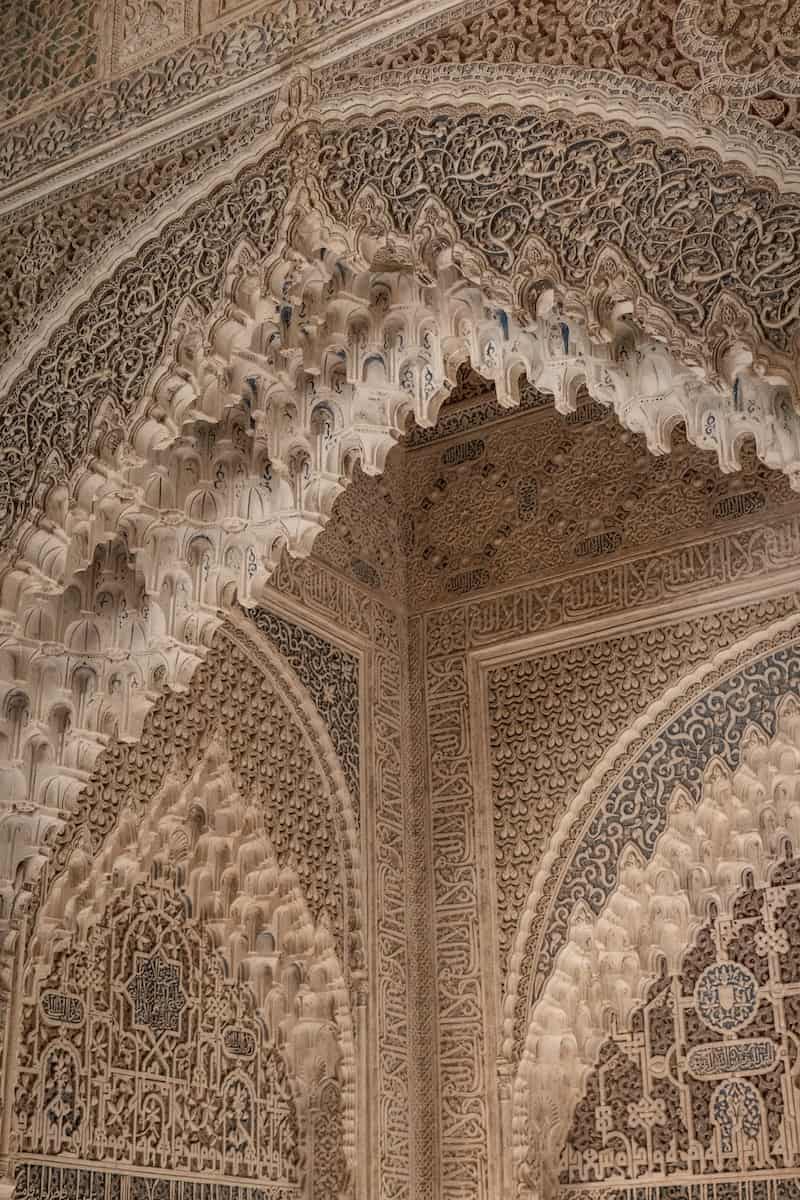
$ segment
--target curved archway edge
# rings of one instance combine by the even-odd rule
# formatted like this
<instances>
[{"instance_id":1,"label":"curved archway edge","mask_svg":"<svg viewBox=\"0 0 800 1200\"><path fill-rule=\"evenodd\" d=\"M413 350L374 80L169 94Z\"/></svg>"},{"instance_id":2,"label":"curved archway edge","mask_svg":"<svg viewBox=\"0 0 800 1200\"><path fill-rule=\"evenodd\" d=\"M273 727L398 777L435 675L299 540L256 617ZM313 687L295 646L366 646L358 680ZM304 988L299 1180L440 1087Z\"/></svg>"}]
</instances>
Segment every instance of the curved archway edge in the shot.
<instances>
[{"instance_id":1,"label":"curved archway edge","mask_svg":"<svg viewBox=\"0 0 800 1200\"><path fill-rule=\"evenodd\" d=\"M696 445L716 452L723 470L735 469L742 439L753 438L760 458L800 485L800 419L797 415L797 321L791 299L800 260L793 248L800 201L789 174L761 166L754 179L741 146L722 153L701 137L690 150L687 114L661 130L649 109L635 122L588 102L582 110L515 89L511 71L478 93L438 81L427 103L400 85L390 103L360 97L278 104L268 150L135 246L117 250L113 267L14 382L0 417L4 449L0 483L8 555L3 610L26 617L14 654L39 668L55 644L46 609L104 553L123 547L127 583L136 602L157 594L164 625L141 636L148 656L165 630L182 645L164 666L170 685L186 686L211 643L223 607L237 594L250 604L285 550L307 554L355 465L378 474L409 416L431 426L465 361L494 383L500 404L512 408L528 385L553 394L560 411L571 412L582 387L663 454L678 422ZM107 647L95 622L61 620L65 646L82 637ZM196 473L180 492L169 493L170 467L192 462ZM668 187L674 174L698 201L687 207ZM192 594L177 629L175 596ZM768 255L747 240L756 225ZM208 578L213 549L221 566ZM169 579L156 567L171 559Z\"/></svg>"},{"instance_id":2,"label":"curved archway edge","mask_svg":"<svg viewBox=\"0 0 800 1200\"><path fill-rule=\"evenodd\" d=\"M358 274L406 273L426 288L470 294L471 328L432 329L431 354L418 347L417 358L434 371L427 384L405 377L398 397L423 425L431 422L453 379L453 365L467 358L496 384L501 402L514 404L521 378L555 394L558 405L569 410L579 379L629 427L646 432L652 449L663 452L676 421L684 421L692 441L717 451L724 469L734 469L741 438L754 437L762 460L796 478L800 456L793 400L796 394L797 320L791 307L797 196L706 149L689 150L676 128L658 133L648 113L638 131L586 111L580 117L556 111L495 81L476 96L441 82L423 107L417 95L393 95L391 118L375 104L337 99L338 120L307 96L275 105L275 125L288 129L277 149L174 219L96 287L14 382L3 410L5 538L36 510L47 487L70 476L90 447L92 428L104 410L124 429L139 410L180 305L190 298L203 315L219 314L231 252L246 239L271 272L263 297L281 310L290 291L301 308L314 265L318 292L331 281L332 256ZM294 328L292 343L303 376L319 371L320 339ZM695 198L686 206L665 179L676 176ZM397 428L384 418L380 432L390 440ZM409 180L397 164L408 153ZM345 352L349 376L356 367Z\"/></svg>"}]
</instances>

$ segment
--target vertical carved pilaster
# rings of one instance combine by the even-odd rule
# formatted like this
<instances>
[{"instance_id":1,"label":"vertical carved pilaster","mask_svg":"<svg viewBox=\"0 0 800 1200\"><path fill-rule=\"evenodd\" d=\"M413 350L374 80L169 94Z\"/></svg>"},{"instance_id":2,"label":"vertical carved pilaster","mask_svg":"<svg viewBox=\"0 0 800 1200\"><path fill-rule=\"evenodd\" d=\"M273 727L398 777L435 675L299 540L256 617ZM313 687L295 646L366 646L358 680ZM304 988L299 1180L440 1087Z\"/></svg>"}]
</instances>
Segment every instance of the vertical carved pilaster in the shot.
<instances>
[{"instance_id":1,"label":"vertical carved pilaster","mask_svg":"<svg viewBox=\"0 0 800 1200\"><path fill-rule=\"evenodd\" d=\"M435 985L435 958L433 946L433 918L430 792L425 738L424 631L421 619L411 618L407 630L405 684L405 713L406 879L408 911L410 1028L412 1099L412 1130L414 1159L413 1194L419 1200L429 1200L436 1195L435 1170L439 1157L438 1045Z\"/></svg>"},{"instance_id":2,"label":"vertical carved pilaster","mask_svg":"<svg viewBox=\"0 0 800 1200\"><path fill-rule=\"evenodd\" d=\"M10 1200L14 1191L12 1146L13 1128L13 1104L17 1070L17 1059L22 997L22 977L26 932L26 922L24 918L18 927L6 933L2 948L2 977L0 981L0 1028L2 1035L0 1074L2 1085L0 1115L0 1200Z\"/></svg>"}]
</instances>

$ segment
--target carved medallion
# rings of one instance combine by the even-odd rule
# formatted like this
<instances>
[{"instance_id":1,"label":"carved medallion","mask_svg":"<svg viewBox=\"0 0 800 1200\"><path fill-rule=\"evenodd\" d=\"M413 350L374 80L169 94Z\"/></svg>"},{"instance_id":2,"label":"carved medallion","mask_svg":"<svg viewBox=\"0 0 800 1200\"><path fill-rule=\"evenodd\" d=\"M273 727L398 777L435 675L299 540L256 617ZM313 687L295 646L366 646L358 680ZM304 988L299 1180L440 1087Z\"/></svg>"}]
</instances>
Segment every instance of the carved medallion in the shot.
<instances>
[{"instance_id":1,"label":"carved medallion","mask_svg":"<svg viewBox=\"0 0 800 1200\"><path fill-rule=\"evenodd\" d=\"M81 1025L83 1018L83 1006L79 998L56 991L48 991L43 993L40 1001L42 1010L46 1019L53 1024L61 1024L73 1026Z\"/></svg>"},{"instance_id":2,"label":"carved medallion","mask_svg":"<svg viewBox=\"0 0 800 1200\"><path fill-rule=\"evenodd\" d=\"M695 1001L698 1013L703 1021L711 1028L723 1033L735 1031L746 1025L752 1018L756 1010L758 1001L758 984L751 972L739 963L724 962L711 965L701 975L695 988Z\"/></svg>"}]
</instances>

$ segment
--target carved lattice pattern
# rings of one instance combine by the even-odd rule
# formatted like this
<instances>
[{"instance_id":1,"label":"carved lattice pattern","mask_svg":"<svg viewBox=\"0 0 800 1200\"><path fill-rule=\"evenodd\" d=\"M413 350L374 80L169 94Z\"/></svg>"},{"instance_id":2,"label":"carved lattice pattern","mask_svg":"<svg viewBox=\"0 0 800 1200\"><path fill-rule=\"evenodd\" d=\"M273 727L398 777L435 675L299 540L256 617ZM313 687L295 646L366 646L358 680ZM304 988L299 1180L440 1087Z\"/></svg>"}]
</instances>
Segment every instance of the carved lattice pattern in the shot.
<instances>
[{"instance_id":1,"label":"carved lattice pattern","mask_svg":"<svg viewBox=\"0 0 800 1200\"><path fill-rule=\"evenodd\" d=\"M85 941L79 939L56 952L51 970L24 1004L16 1106L18 1150L21 1157L87 1164L122 1165L148 1173L163 1171L257 1181L262 1194L276 1200L299 1196L296 1117L283 1062L256 1012L249 987L227 980L224 964L205 929L188 915L186 899L169 877L136 885L130 894L114 897L102 923L95 924Z\"/></svg>"},{"instance_id":2,"label":"carved lattice pattern","mask_svg":"<svg viewBox=\"0 0 800 1200\"><path fill-rule=\"evenodd\" d=\"M563 1197L576 1199L605 1181L620 1195L620 1176L628 1182L745 1173L752 1182L763 1173L797 1169L800 1162L800 1097L795 1080L798 1056L795 1032L800 1018L800 864L792 859L774 869L768 886L748 885L730 909L700 929L679 970L669 970L664 958L641 1008L635 1012L628 1028L613 1033L603 1046L573 1120L562 1169Z\"/></svg>"}]
</instances>

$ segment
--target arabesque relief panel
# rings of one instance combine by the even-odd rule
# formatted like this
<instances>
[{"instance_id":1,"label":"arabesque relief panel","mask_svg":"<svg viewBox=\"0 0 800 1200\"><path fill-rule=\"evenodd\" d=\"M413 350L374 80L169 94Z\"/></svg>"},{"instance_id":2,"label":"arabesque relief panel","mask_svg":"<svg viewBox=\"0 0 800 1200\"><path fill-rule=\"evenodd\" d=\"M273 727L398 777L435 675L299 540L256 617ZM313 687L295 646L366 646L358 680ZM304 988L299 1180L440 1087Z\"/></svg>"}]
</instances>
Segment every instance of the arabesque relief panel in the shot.
<instances>
[{"instance_id":1,"label":"arabesque relief panel","mask_svg":"<svg viewBox=\"0 0 800 1200\"><path fill-rule=\"evenodd\" d=\"M508 0L492 5L475 0L430 18L406 34L391 36L327 69L326 76L338 86L360 87L365 64L383 71L434 65L443 67L474 62L511 63L581 75L584 79L602 73L659 88L669 87L693 95L698 110L709 124L720 120L732 108L797 135L800 56L794 6L785 0L762 4L699 4L692 0Z\"/></svg>"},{"instance_id":2,"label":"arabesque relief panel","mask_svg":"<svg viewBox=\"0 0 800 1200\"><path fill-rule=\"evenodd\" d=\"M0 303L3 381L0 522L8 552L0 565L1 934L0 993L6 1070L0 1156L21 1197L313 1200L542 1200L692 1185L692 1200L792 1197L798 1149L791 971L800 740L795 615L800 597L800 425L798 421L798 12L790 0L710 5L691 0L522 0L426 6L358 0L128 0L64 7L36 0L5 30L0 187L8 291Z\"/></svg>"},{"instance_id":3,"label":"arabesque relief panel","mask_svg":"<svg viewBox=\"0 0 800 1200\"><path fill-rule=\"evenodd\" d=\"M768 882L752 880L729 905L696 932L677 972L662 957L642 1004L636 1007L628 1021L603 1043L572 1121L563 1162L560 1195L572 1199L590 1193L629 1195L646 1180L663 1196L668 1186L707 1175L732 1176L727 1195L744 1194L763 1173L798 1170L799 1095L796 1083L798 999L798 862L794 856L772 868ZM777 1195L789 1195L800 1177L770 1180ZM619 1176L631 1183L620 1188Z\"/></svg>"},{"instance_id":4,"label":"arabesque relief panel","mask_svg":"<svg viewBox=\"0 0 800 1200\"><path fill-rule=\"evenodd\" d=\"M520 1195L529 1196L540 1174L564 1185L604 1184L613 1190L640 1182L666 1195L670 1187L692 1187L709 1196L756 1187L765 1195L783 1195L796 1177L797 1109L789 1074L795 1053L791 1004L791 923L780 933L780 917L759 928L760 902L741 904L742 894L792 880L780 863L796 857L800 716L798 700L798 625L796 613L722 651L662 696L601 761L574 800L532 893L530 910L558 920L565 911L569 928L532 1014L514 1093L514 1167ZM748 1059L738 1031L749 1025L757 1010L761 1031L769 1027L785 1049ZM627 1122L602 1080L618 1048L629 1065L616 1058L615 1078L624 1077L631 1106ZM728 1101L753 1116L743 1137L735 1117L723 1136L712 1128ZM689 985L698 1019L655 981L671 977ZM730 1086L714 1097L692 1081L727 1080ZM750 1084L763 1094L771 1118L761 1122ZM574 866L594 862L578 895ZM665 1046L670 1022L681 1022L673 1051ZM772 951L781 959L781 986L774 986ZM672 1088L669 1120L660 1119L661 1102ZM704 735L712 711L720 722L712 739ZM638 806L629 802L637 787L644 798ZM561 1154L570 1128L573 1149ZM656 992L659 1012L646 1013ZM598 1083L609 1099L596 1104ZM622 806L615 798L621 787L628 795ZM553 900L552 883L565 894ZM693 1065L698 1042L703 1053Z\"/></svg>"},{"instance_id":5,"label":"arabesque relief panel","mask_svg":"<svg viewBox=\"0 0 800 1200\"><path fill-rule=\"evenodd\" d=\"M174 878L136 884L130 895L117 895L83 942L57 953L50 969L23 1004L15 1108L17 1147L17 1197L35 1197L48 1166L85 1173L93 1167L110 1173L116 1165L156 1180L160 1171L223 1180L246 1196L266 1195L281 1200L301 1196L300 1148L296 1108L275 1028L268 1030L247 983L231 981L208 928L194 917Z\"/></svg>"},{"instance_id":6,"label":"arabesque relief panel","mask_svg":"<svg viewBox=\"0 0 800 1200\"><path fill-rule=\"evenodd\" d=\"M723 646L735 645L752 632L797 609L797 594L653 625L639 632L609 637L530 656L511 657L499 642L494 649L510 662L477 675L471 690L469 655L443 650L428 626L426 692L433 828L442 1131L442 1174L444 1193L457 1197L466 1186L488 1196L502 1184L501 1140L511 1138L510 1114L502 1126L497 1092L524 1046L528 1015L528 973L537 959L524 960L518 989L515 1029L520 1042L505 1044L501 1035L510 944L517 931L532 884L562 813L596 762L650 704ZM480 770L480 740L488 746L484 770Z\"/></svg>"},{"instance_id":7,"label":"arabesque relief panel","mask_svg":"<svg viewBox=\"0 0 800 1200\"><path fill-rule=\"evenodd\" d=\"M185 700L168 695L147 720L140 743L130 751L112 743L83 794L85 798L50 851L42 885L48 904L29 907L29 921L38 912L37 953L49 954L55 928L92 930L92 904L102 916L104 866L116 881L152 870L153 855L184 872L192 900L184 902L210 924L231 972L245 979L289 1068L300 1107L302 1180L315 1164L309 1196L334 1197L368 1186L366 1177L355 1178L354 1145L374 1137L383 1150L366 1167L375 1185L399 1197L409 1185L408 1110L409 1106L404 899L401 687L397 617L319 565L303 564L302 574L319 632L306 630L291 621L293 574L287 562L286 598L273 591L269 609L254 610L255 622L279 649L266 656L239 621L206 656ZM135 1163L120 1159L123 1175L92 1173L82 1144L70 1145L84 1165L78 1169L47 1156L39 1166L29 1158L18 1179L19 1195L36 1196L41 1188L87 1189L126 1188ZM336 838L309 860L304 837L324 838L325 793L331 788L352 797L351 816L335 819L351 850L336 849ZM359 865L359 798L365 782L368 814L362 836L378 856L377 875ZM351 887L377 889L374 933L363 928L358 901L347 900ZM312 948L307 977L294 982L277 971L275 953L293 952L296 962ZM330 1027L329 1003L336 1004L344 1050L329 1052L311 1034ZM312 955L334 953L342 965L332 1000L325 1000L323 967ZM268 887L287 892L273 920L279 946L270 951L266 929L256 912L274 910ZM366 744L360 733L362 691L376 697L377 729ZM291 893L309 885L305 920L323 922L311 939L297 926L298 906ZM283 713L280 683L268 679L278 661L298 693ZM203 744L215 762L223 754L222 774L202 758L195 770L199 784L181 783ZM343 630L347 650L326 639L325 629ZM101 811L96 790L107 776L112 788ZM149 819L146 796L167 780ZM382 1066L365 1084L366 1065L377 1056ZM164 1182L177 1197L188 1184ZM321 776L312 763L322 741ZM250 898L236 898L235 877ZM228 844L234 836L241 846L232 858ZM306 762L302 743L318 747ZM221 881L225 909L214 899ZM229 1185L210 1186L218 1199ZM274 767L275 796L267 799ZM175 784L184 787L175 809ZM291 734L293 719L305 733ZM242 918L241 935L229 931ZM282 948L278 928L290 939Z\"/></svg>"}]
</instances>

